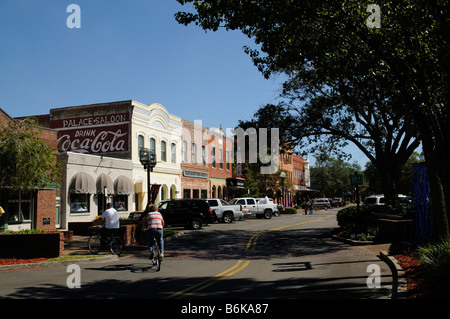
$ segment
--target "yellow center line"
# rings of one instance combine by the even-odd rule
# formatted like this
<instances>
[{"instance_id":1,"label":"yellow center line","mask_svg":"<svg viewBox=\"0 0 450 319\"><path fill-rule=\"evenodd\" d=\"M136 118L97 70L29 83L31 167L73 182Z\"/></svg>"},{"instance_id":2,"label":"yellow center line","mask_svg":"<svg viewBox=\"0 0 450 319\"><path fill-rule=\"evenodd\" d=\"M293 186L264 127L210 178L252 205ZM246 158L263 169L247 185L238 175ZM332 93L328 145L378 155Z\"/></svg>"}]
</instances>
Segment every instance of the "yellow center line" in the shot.
<instances>
[{"instance_id":1,"label":"yellow center line","mask_svg":"<svg viewBox=\"0 0 450 319\"><path fill-rule=\"evenodd\" d=\"M216 275L197 284L175 293L165 298L170 299L176 297L183 298L189 296L214 284L243 270L249 265L251 261L246 259L240 259L237 263L228 269ZM335 215L330 215L328 216L299 223L283 226L277 227L272 229L266 230L253 235L249 240L246 245L246 250L254 250L259 237L268 232L280 230L300 225L317 221L323 220L327 218L333 217Z\"/></svg>"}]
</instances>

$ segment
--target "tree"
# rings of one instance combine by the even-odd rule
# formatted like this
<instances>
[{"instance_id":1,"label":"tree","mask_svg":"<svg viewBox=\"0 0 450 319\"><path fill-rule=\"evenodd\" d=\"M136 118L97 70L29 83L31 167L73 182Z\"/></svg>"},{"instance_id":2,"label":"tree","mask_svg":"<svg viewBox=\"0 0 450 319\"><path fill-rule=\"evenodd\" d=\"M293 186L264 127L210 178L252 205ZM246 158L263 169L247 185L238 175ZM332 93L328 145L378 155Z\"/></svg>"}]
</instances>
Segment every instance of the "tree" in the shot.
<instances>
[{"instance_id":1,"label":"tree","mask_svg":"<svg viewBox=\"0 0 450 319\"><path fill-rule=\"evenodd\" d=\"M397 190L399 194L409 195L411 192L412 168L412 164L415 163L423 162L423 156L416 152L414 152L410 157L407 162L404 166L400 173L400 177L398 181ZM369 193L376 194L382 193L382 179L375 167L371 162L367 162L365 166L364 177L368 184Z\"/></svg>"},{"instance_id":2,"label":"tree","mask_svg":"<svg viewBox=\"0 0 450 319\"><path fill-rule=\"evenodd\" d=\"M350 184L350 175L354 175L355 171L360 171L361 167L356 163L351 164L340 159L333 158L329 156L323 156L319 157L316 157L316 165L311 168L311 188L318 190L327 197L343 197L355 187Z\"/></svg>"},{"instance_id":3,"label":"tree","mask_svg":"<svg viewBox=\"0 0 450 319\"><path fill-rule=\"evenodd\" d=\"M413 135L409 126L400 118L391 113L385 111L384 105L378 106L374 104L370 106L359 104L352 106L340 105L337 97L314 96L309 102L296 106L292 105L297 98L292 97L292 101L288 103L284 102L277 105L269 104L259 109L252 120L239 122L240 127L279 127L281 139L291 146L295 145L305 153L328 154L335 153L341 158L345 158L347 154L341 151L349 142L357 146L368 158L374 165L382 179L383 188L387 201L393 201L398 192L397 188L403 167L410 156L420 143Z\"/></svg>"},{"instance_id":4,"label":"tree","mask_svg":"<svg viewBox=\"0 0 450 319\"><path fill-rule=\"evenodd\" d=\"M0 188L7 188L16 191L20 191L44 187L60 180L62 163L57 163L56 158L55 150L44 142L39 136L41 129L37 126L36 122L30 119L14 120L0 132Z\"/></svg>"},{"instance_id":5,"label":"tree","mask_svg":"<svg viewBox=\"0 0 450 319\"><path fill-rule=\"evenodd\" d=\"M449 62L450 49L448 39L450 10L448 1L405 0L398 2L384 0L376 1L380 8L381 28L373 28L368 21L368 5L357 1L308 0L304 1L276 0L241 1L237 0L211 0L207 1L177 0L182 4L193 3L195 12L181 12L176 15L177 21L184 24L195 23L206 30L217 30L220 26L230 30L239 30L257 43L255 48L246 47L245 50L266 78L278 73L287 75L289 79L285 88L290 92L292 87L298 87L308 103L312 100L317 106L319 99L330 96L334 99L335 113L341 112L341 106L363 108L377 106L380 101L384 109L391 117L389 121L397 119L406 124L407 133L421 140L427 165L432 197L433 230L436 238L450 236L447 211L450 215L450 111L448 106ZM357 103L370 97L369 103Z\"/></svg>"}]
</instances>

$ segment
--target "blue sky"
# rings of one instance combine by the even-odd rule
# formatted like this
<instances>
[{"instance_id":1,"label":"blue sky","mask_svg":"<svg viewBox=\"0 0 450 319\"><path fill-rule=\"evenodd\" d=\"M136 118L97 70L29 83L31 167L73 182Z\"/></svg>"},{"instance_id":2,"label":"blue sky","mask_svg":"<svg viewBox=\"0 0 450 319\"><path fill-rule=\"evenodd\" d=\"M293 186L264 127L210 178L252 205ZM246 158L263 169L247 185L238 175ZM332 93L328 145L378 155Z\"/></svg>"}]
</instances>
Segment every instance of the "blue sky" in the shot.
<instances>
[{"instance_id":1,"label":"blue sky","mask_svg":"<svg viewBox=\"0 0 450 319\"><path fill-rule=\"evenodd\" d=\"M262 104L277 101L281 78L266 80L254 66L249 56L243 52L243 45L252 45L252 41L240 33L223 31L205 33L200 27L179 25L174 18L174 13L187 9L174 0L157 1L153 0L0 0L0 107L13 117L46 114L51 108L126 100L135 100L145 104L160 103L171 113L191 121L202 120L204 126L234 128L240 119L248 120ZM68 29L66 21L70 14L65 11L72 2L81 8L81 28ZM364 164L367 160L362 154L355 152L353 159Z\"/></svg>"}]
</instances>

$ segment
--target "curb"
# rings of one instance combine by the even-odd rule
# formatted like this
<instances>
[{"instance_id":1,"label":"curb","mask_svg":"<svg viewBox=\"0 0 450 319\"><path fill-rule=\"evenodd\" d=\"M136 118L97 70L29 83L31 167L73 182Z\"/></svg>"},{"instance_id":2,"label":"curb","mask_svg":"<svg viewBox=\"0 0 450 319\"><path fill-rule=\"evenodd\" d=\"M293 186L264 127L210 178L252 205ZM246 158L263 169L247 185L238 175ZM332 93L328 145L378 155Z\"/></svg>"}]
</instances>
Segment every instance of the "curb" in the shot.
<instances>
[{"instance_id":1,"label":"curb","mask_svg":"<svg viewBox=\"0 0 450 319\"><path fill-rule=\"evenodd\" d=\"M403 269L400 266L396 259L385 251L381 251L378 257L388 265L392 273L393 278L392 289L391 299L403 299L407 291L407 283L405 273Z\"/></svg>"},{"instance_id":2,"label":"curb","mask_svg":"<svg viewBox=\"0 0 450 319\"><path fill-rule=\"evenodd\" d=\"M0 266L0 271L14 270L29 269L42 268L46 268L58 266L62 266L77 263L85 263L104 262L118 260L120 256L114 255L106 255L106 256L87 258L74 259L62 261L45 261L34 263L15 264L11 265L6 265ZM124 250L143 249L148 249L146 245L138 245L132 246L128 245L124 246ZM164 239L165 242L170 241L185 234L181 231L173 235Z\"/></svg>"},{"instance_id":3,"label":"curb","mask_svg":"<svg viewBox=\"0 0 450 319\"><path fill-rule=\"evenodd\" d=\"M120 258L116 255L108 255L106 256L96 257L75 259L60 261L45 261L34 263L26 263L22 264L6 265L0 266L0 271L11 270L31 269L40 268L47 268L51 267L69 265L71 264L86 263L103 262L117 260Z\"/></svg>"},{"instance_id":4,"label":"curb","mask_svg":"<svg viewBox=\"0 0 450 319\"><path fill-rule=\"evenodd\" d=\"M356 246L361 245L361 246L368 245L372 245L377 244L373 241L359 241L346 238L335 235L331 235L333 239L341 242Z\"/></svg>"}]
</instances>

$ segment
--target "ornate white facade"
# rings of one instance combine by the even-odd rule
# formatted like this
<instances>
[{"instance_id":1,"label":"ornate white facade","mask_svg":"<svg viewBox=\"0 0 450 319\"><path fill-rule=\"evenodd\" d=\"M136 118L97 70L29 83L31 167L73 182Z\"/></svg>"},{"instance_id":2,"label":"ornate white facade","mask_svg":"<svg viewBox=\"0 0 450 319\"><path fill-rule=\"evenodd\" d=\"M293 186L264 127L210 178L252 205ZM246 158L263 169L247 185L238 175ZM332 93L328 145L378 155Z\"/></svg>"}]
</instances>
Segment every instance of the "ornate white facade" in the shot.
<instances>
[{"instance_id":1,"label":"ornate white facade","mask_svg":"<svg viewBox=\"0 0 450 319\"><path fill-rule=\"evenodd\" d=\"M171 198L180 198L181 182L181 143L182 123L181 118L171 114L160 104L155 103L147 105L132 100L133 109L131 123L132 132L131 137L133 169L133 182L135 186L135 198L136 208L140 210L144 209L148 194L147 185L147 174L139 160L139 150L141 147L155 150L157 157L157 164L151 173L150 178L151 184L159 184L161 185L158 197L155 202Z\"/></svg>"}]
</instances>

